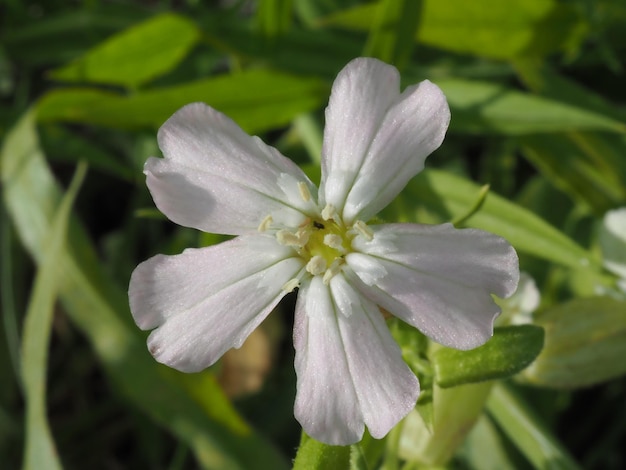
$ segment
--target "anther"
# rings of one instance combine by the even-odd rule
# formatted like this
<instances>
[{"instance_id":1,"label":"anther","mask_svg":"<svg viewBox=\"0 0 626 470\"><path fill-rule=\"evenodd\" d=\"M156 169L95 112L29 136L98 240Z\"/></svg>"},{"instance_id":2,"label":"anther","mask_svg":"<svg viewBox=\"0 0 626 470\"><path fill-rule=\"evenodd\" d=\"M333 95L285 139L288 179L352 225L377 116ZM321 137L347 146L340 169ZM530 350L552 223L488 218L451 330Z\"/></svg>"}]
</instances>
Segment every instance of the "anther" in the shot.
<instances>
[{"instance_id":1,"label":"anther","mask_svg":"<svg viewBox=\"0 0 626 470\"><path fill-rule=\"evenodd\" d=\"M315 276L320 275L326 271L326 262L322 256L316 255L311 258L308 262L306 266L306 270L310 273Z\"/></svg>"},{"instance_id":2,"label":"anther","mask_svg":"<svg viewBox=\"0 0 626 470\"><path fill-rule=\"evenodd\" d=\"M292 292L294 289L300 286L300 282L297 278L293 278L285 283L282 287L282 290L288 293Z\"/></svg>"},{"instance_id":3,"label":"anther","mask_svg":"<svg viewBox=\"0 0 626 470\"><path fill-rule=\"evenodd\" d=\"M365 223L359 220L358 220L354 223L353 227L357 232L369 241L373 240L374 233Z\"/></svg>"},{"instance_id":4,"label":"anther","mask_svg":"<svg viewBox=\"0 0 626 470\"><path fill-rule=\"evenodd\" d=\"M308 187L307 186L304 182L298 182L298 187L300 194L300 195L304 202L309 202L311 198L311 194Z\"/></svg>"},{"instance_id":5,"label":"anther","mask_svg":"<svg viewBox=\"0 0 626 470\"><path fill-rule=\"evenodd\" d=\"M336 211L335 207L331 204L327 204L324 208L321 213L323 219L325 220L329 220L334 219L336 215Z\"/></svg>"},{"instance_id":6,"label":"anther","mask_svg":"<svg viewBox=\"0 0 626 470\"><path fill-rule=\"evenodd\" d=\"M270 225L273 223L273 219L271 215L267 215L262 221L258 227L258 232L264 232L269 229Z\"/></svg>"},{"instance_id":7,"label":"anther","mask_svg":"<svg viewBox=\"0 0 626 470\"><path fill-rule=\"evenodd\" d=\"M280 230L276 233L276 237L279 243L286 246L290 246L303 247L308 241L309 236L308 232L300 230L295 233L290 232L286 230Z\"/></svg>"},{"instance_id":8,"label":"anther","mask_svg":"<svg viewBox=\"0 0 626 470\"><path fill-rule=\"evenodd\" d=\"M328 285L333 277L341 271L341 266L344 261L340 258L336 258L332 263L330 267L326 271L322 279L324 285Z\"/></svg>"},{"instance_id":9,"label":"anther","mask_svg":"<svg viewBox=\"0 0 626 470\"><path fill-rule=\"evenodd\" d=\"M341 236L336 234L325 234L323 241L325 245L336 250L341 253L345 253L346 249L343 246L343 240Z\"/></svg>"}]
</instances>

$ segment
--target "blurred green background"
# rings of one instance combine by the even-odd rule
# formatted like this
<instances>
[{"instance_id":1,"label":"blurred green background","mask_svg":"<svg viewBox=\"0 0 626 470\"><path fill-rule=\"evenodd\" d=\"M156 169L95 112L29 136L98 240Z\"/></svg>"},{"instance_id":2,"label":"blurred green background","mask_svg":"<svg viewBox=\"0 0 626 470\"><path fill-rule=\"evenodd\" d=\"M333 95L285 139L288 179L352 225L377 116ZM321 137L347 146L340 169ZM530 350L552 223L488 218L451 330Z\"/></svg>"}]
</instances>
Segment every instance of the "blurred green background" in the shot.
<instances>
[{"instance_id":1,"label":"blurred green background","mask_svg":"<svg viewBox=\"0 0 626 470\"><path fill-rule=\"evenodd\" d=\"M203 373L185 375L157 364L146 351L145 336L131 321L126 293L130 273L138 263L157 253L177 254L186 247L213 244L221 238L174 225L157 212L143 181L142 165L149 156L159 155L155 131L173 112L188 102L205 101L303 166L313 179L318 178L324 110L334 76L352 57L375 56L400 68L404 86L427 78L441 86L449 101L453 119L444 145L427 161L427 167L383 214L387 220L432 223L451 221L504 235L518 250L522 269L534 279L540 295L539 306L505 302L500 326L524 322L544 327L544 349L533 365L518 374L536 354L509 352L505 340L471 357L433 351L418 333L390 324L424 390L418 408L431 437L407 425L379 443L367 437L362 444L333 452L303 445L296 468L461 468L466 469L537 468L626 468L626 294L619 286L619 275L604 268L608 259L624 259L626 234L614 233L608 245L598 235L605 213L626 205L626 3L622 0L403 0L382 0L375 4L350 0L170 1L1 1L0 6L0 120L2 195L0 296L2 311L0 350L0 467L91 469L290 468L300 441L300 429L292 414L295 386L291 325L294 298L287 298L245 345ZM505 369L486 364L495 351L511 363ZM468 358L467 368L454 367Z\"/></svg>"}]
</instances>

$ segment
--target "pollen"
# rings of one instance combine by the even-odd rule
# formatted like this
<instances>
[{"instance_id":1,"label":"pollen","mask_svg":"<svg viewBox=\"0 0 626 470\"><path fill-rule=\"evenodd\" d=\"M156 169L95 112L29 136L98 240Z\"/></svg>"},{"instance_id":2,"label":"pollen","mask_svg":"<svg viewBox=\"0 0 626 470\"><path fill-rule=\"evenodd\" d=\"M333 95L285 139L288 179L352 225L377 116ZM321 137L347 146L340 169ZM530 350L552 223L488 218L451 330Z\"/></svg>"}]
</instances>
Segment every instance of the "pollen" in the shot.
<instances>
[{"instance_id":1,"label":"pollen","mask_svg":"<svg viewBox=\"0 0 626 470\"><path fill-rule=\"evenodd\" d=\"M321 275L326 272L327 265L325 260L322 256L316 255L311 258L308 262L306 266L306 270L315 276Z\"/></svg>"},{"instance_id":2,"label":"pollen","mask_svg":"<svg viewBox=\"0 0 626 470\"><path fill-rule=\"evenodd\" d=\"M363 222L359 220L358 220L354 223L353 227L355 230L367 240L370 241L372 240L374 236L374 232Z\"/></svg>"},{"instance_id":3,"label":"pollen","mask_svg":"<svg viewBox=\"0 0 626 470\"><path fill-rule=\"evenodd\" d=\"M322 218L326 221L336 219L337 215L335 207L331 204L327 204L324 208L321 213Z\"/></svg>"},{"instance_id":4,"label":"pollen","mask_svg":"<svg viewBox=\"0 0 626 470\"><path fill-rule=\"evenodd\" d=\"M304 202L309 202L311 199L311 194L309 189L305 183L303 182L298 182L298 188L300 195Z\"/></svg>"},{"instance_id":5,"label":"pollen","mask_svg":"<svg viewBox=\"0 0 626 470\"><path fill-rule=\"evenodd\" d=\"M258 232L262 233L268 230L273 222L273 219L271 215L267 215L262 221L258 227Z\"/></svg>"},{"instance_id":6,"label":"pollen","mask_svg":"<svg viewBox=\"0 0 626 470\"><path fill-rule=\"evenodd\" d=\"M300 229L296 232L292 232L284 229L282 229L276 232L276 237L278 241L281 245L297 247L303 247L307 244L309 237L309 232L305 229Z\"/></svg>"}]
</instances>

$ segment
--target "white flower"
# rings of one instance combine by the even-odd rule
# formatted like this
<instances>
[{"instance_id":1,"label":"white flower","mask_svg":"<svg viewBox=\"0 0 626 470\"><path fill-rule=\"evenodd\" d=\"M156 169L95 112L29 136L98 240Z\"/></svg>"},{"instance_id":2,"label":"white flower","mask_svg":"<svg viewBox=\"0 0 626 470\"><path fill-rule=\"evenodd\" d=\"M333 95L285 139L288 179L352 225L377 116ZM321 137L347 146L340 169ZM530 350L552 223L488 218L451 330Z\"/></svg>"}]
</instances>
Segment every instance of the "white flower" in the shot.
<instances>
[{"instance_id":1,"label":"white flower","mask_svg":"<svg viewBox=\"0 0 626 470\"><path fill-rule=\"evenodd\" d=\"M349 63L335 80L326 114L322 164L320 192L297 166L258 138L246 135L230 118L199 102L181 108L161 128L157 137L165 159L150 158L144 167L148 185L157 207L175 223L208 232L238 236L216 246L187 250L176 256L158 255L139 265L132 275L129 292L132 314L140 329L155 329L148 338L148 348L158 361L185 372L200 371L217 361L229 348L238 348L286 294L299 286L295 316L294 337L297 384L295 415L308 435L330 444L345 445L359 441L366 425L374 438L382 437L415 406L420 387L387 329L380 306L441 344L462 349L475 348L491 338L493 321L499 311L490 294L505 297L515 292L519 274L516 252L503 238L475 229L456 230L451 224L432 226L409 224L369 225L365 223L389 203L423 167L425 158L441 144L449 122L449 109L441 89L426 80L399 93L399 74L395 68L373 59L358 58Z\"/></svg>"}]
</instances>

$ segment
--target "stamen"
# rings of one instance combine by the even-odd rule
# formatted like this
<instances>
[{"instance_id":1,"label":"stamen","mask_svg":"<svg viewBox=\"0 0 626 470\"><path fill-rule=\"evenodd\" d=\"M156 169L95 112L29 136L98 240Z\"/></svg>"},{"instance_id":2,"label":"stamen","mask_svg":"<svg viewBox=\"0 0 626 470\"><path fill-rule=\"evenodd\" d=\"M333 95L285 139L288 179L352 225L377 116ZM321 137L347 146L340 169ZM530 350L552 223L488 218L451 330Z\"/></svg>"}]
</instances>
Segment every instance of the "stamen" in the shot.
<instances>
[{"instance_id":1,"label":"stamen","mask_svg":"<svg viewBox=\"0 0 626 470\"><path fill-rule=\"evenodd\" d=\"M322 256L317 255L312 257L309 261L306 266L306 270L310 273L315 276L320 275L326 271L326 262Z\"/></svg>"},{"instance_id":2,"label":"stamen","mask_svg":"<svg viewBox=\"0 0 626 470\"><path fill-rule=\"evenodd\" d=\"M267 231L272 223L273 223L273 219L271 215L267 215L260 224L257 230L262 233L263 232Z\"/></svg>"},{"instance_id":3,"label":"stamen","mask_svg":"<svg viewBox=\"0 0 626 470\"><path fill-rule=\"evenodd\" d=\"M354 223L353 227L357 232L369 241L373 240L374 233L365 223L359 220L358 220Z\"/></svg>"},{"instance_id":4,"label":"stamen","mask_svg":"<svg viewBox=\"0 0 626 470\"><path fill-rule=\"evenodd\" d=\"M333 277L341 271L341 265L343 264L344 260L340 258L336 258L331 265L325 272L322 280L324 285L328 285Z\"/></svg>"},{"instance_id":5,"label":"stamen","mask_svg":"<svg viewBox=\"0 0 626 470\"><path fill-rule=\"evenodd\" d=\"M284 230L280 230L276 233L276 237L279 243L286 246L292 246L301 247L305 245L308 240L308 235L307 240L303 242L303 237L301 231L296 232L298 233L293 233L283 229Z\"/></svg>"},{"instance_id":6,"label":"stamen","mask_svg":"<svg viewBox=\"0 0 626 470\"><path fill-rule=\"evenodd\" d=\"M304 182L298 182L298 187L300 194L301 198L305 201L303 202L309 202L311 198L311 194L308 187L307 186Z\"/></svg>"},{"instance_id":7,"label":"stamen","mask_svg":"<svg viewBox=\"0 0 626 470\"><path fill-rule=\"evenodd\" d=\"M325 220L329 220L334 219L337 214L336 211L335 207L331 204L327 204L324 208L321 213L323 219Z\"/></svg>"},{"instance_id":8,"label":"stamen","mask_svg":"<svg viewBox=\"0 0 626 470\"><path fill-rule=\"evenodd\" d=\"M300 282L297 278L293 278L285 283L282 287L282 290L288 293L293 291L296 288L300 286Z\"/></svg>"},{"instance_id":9,"label":"stamen","mask_svg":"<svg viewBox=\"0 0 626 470\"><path fill-rule=\"evenodd\" d=\"M325 245L336 250L341 253L345 253L346 249L343 246L343 240L341 236L336 234L325 234L323 241Z\"/></svg>"}]
</instances>

